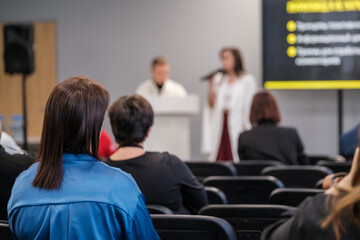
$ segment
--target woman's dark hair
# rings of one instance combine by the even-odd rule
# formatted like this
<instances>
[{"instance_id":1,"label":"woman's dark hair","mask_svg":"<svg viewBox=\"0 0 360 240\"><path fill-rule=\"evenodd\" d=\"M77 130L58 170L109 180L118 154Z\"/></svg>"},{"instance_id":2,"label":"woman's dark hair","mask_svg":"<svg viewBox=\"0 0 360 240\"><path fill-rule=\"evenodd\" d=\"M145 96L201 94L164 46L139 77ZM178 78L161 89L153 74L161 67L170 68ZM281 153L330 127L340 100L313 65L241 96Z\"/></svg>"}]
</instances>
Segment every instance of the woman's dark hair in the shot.
<instances>
[{"instance_id":1,"label":"woman's dark hair","mask_svg":"<svg viewBox=\"0 0 360 240\"><path fill-rule=\"evenodd\" d=\"M252 125L254 125L260 122L260 121L269 120L274 122L277 123L281 121L280 113L278 109L277 103L275 99L271 93L264 91L256 94L253 98L250 115L250 121Z\"/></svg>"},{"instance_id":2,"label":"woman's dark hair","mask_svg":"<svg viewBox=\"0 0 360 240\"><path fill-rule=\"evenodd\" d=\"M118 144L135 144L140 143L144 141L149 129L153 124L154 115L152 108L150 104L146 99L139 95L136 94L132 95L128 95L120 97L113 103L109 109L109 116L113 133Z\"/></svg>"},{"instance_id":3,"label":"woman's dark hair","mask_svg":"<svg viewBox=\"0 0 360 240\"><path fill-rule=\"evenodd\" d=\"M54 88L49 97L46 105L41 140L37 160L39 164L36 175L32 184L36 187L50 190L55 189L60 189L63 176L63 165L62 158L64 153L71 153L75 154L84 153L89 154L98 159L99 159L98 152L99 138L104 117L109 101L109 94L107 90L98 83L85 76L76 76L68 79L59 84Z\"/></svg>"},{"instance_id":4,"label":"woman's dark hair","mask_svg":"<svg viewBox=\"0 0 360 240\"><path fill-rule=\"evenodd\" d=\"M241 73L245 72L244 71L244 68L242 60L242 56L241 55L240 50L234 47L224 47L220 52L220 57L222 57L224 53L224 52L228 51L231 52L234 57L235 61L235 63L234 70L238 77Z\"/></svg>"}]
</instances>

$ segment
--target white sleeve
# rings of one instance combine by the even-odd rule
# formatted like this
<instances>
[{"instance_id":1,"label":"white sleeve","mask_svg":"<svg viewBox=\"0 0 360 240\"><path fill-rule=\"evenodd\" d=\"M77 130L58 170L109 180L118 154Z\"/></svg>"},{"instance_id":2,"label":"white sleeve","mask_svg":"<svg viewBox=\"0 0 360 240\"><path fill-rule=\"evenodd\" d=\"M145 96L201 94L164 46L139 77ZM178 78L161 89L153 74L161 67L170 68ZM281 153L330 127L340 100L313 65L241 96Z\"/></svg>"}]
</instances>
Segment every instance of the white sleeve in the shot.
<instances>
[{"instance_id":1,"label":"white sleeve","mask_svg":"<svg viewBox=\"0 0 360 240\"><path fill-rule=\"evenodd\" d=\"M137 88L136 87L135 93L140 95L144 96L148 95L147 87L146 84L147 86L146 82L141 83Z\"/></svg>"},{"instance_id":2,"label":"white sleeve","mask_svg":"<svg viewBox=\"0 0 360 240\"><path fill-rule=\"evenodd\" d=\"M244 111L243 117L244 117L243 121L244 127L243 125L243 130L247 130L251 129L250 116L251 107L254 95L256 94L258 87L257 89L257 84L255 79L254 76L250 75L248 75L248 77L246 86L245 91L244 108L243 107Z\"/></svg>"}]
</instances>

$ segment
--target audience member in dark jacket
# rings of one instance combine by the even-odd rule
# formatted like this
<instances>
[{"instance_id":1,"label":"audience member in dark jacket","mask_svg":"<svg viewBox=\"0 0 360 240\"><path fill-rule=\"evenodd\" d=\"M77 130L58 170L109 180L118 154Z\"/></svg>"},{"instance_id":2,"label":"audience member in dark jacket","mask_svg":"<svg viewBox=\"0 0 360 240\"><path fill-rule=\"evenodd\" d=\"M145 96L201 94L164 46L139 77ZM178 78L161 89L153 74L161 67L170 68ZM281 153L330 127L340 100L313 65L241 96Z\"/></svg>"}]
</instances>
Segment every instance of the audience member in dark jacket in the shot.
<instances>
[{"instance_id":1,"label":"audience member in dark jacket","mask_svg":"<svg viewBox=\"0 0 360 240\"><path fill-rule=\"evenodd\" d=\"M281 119L277 104L275 99L269 92L260 92L254 96L251 108L250 121L253 126L251 130L243 132L239 137L238 146L238 152L240 160L275 160L290 165L294 165L309 164L304 153L304 148L296 129L277 126Z\"/></svg>"},{"instance_id":2,"label":"audience member in dark jacket","mask_svg":"<svg viewBox=\"0 0 360 240\"><path fill-rule=\"evenodd\" d=\"M145 196L146 204L156 204L166 206L175 213L180 214L196 214L200 208L207 204L207 200L206 193L203 187L185 164L175 156L168 153L152 152L148 152L143 149L143 143L148 134L153 122L153 111L151 105L142 97L138 95L127 95L119 98L109 109L109 115L114 136L120 147L106 162L110 165L119 168L133 176L140 189Z\"/></svg>"},{"instance_id":3,"label":"audience member in dark jacket","mask_svg":"<svg viewBox=\"0 0 360 240\"><path fill-rule=\"evenodd\" d=\"M16 178L20 173L31 165L34 161L34 159L26 154L9 154L0 144L0 220L7 220L7 203L9 199L11 194L11 190ZM1 127L1 123L0 126L0 139L2 134Z\"/></svg>"}]
</instances>

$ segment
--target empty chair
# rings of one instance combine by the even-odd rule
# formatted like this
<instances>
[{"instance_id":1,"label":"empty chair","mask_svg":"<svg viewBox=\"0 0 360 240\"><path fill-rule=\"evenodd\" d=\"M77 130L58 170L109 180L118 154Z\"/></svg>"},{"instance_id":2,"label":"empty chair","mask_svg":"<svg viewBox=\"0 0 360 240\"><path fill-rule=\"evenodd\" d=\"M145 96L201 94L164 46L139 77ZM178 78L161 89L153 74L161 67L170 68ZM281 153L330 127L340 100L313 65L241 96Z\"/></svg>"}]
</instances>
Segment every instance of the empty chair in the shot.
<instances>
[{"instance_id":1,"label":"empty chair","mask_svg":"<svg viewBox=\"0 0 360 240\"><path fill-rule=\"evenodd\" d=\"M230 224L226 221L220 218L205 216L183 215L151 215L155 229L162 240L229 240L236 240L236 236L234 230Z\"/></svg>"},{"instance_id":2,"label":"empty chair","mask_svg":"<svg viewBox=\"0 0 360 240\"><path fill-rule=\"evenodd\" d=\"M266 167L271 166L275 166L284 165L284 164L278 161L268 160L242 160L238 163L235 163L234 165L236 169L238 177L239 176L257 176L261 175L261 171Z\"/></svg>"},{"instance_id":3,"label":"empty chair","mask_svg":"<svg viewBox=\"0 0 360 240\"><path fill-rule=\"evenodd\" d=\"M226 195L219 189L215 187L205 187L205 192L206 190L208 200L208 204L226 204L228 203Z\"/></svg>"},{"instance_id":4,"label":"empty chair","mask_svg":"<svg viewBox=\"0 0 360 240\"><path fill-rule=\"evenodd\" d=\"M299 188L283 188L281 189L276 189L271 193L269 201L272 204L274 204L292 206L296 207L297 206L304 200L308 197L324 192L324 190L319 189Z\"/></svg>"},{"instance_id":5,"label":"empty chair","mask_svg":"<svg viewBox=\"0 0 360 240\"><path fill-rule=\"evenodd\" d=\"M232 163L222 162L186 162L187 165L195 176L199 179L198 180L202 182L205 177L214 176L235 176L237 175L236 170Z\"/></svg>"},{"instance_id":6,"label":"empty chair","mask_svg":"<svg viewBox=\"0 0 360 240\"><path fill-rule=\"evenodd\" d=\"M150 214L173 214L173 212L168 208L164 206L160 205L153 204L150 204L146 205L146 206Z\"/></svg>"},{"instance_id":7,"label":"empty chair","mask_svg":"<svg viewBox=\"0 0 360 240\"><path fill-rule=\"evenodd\" d=\"M199 215L215 216L216 217L222 218L229 222L233 227L236 233L238 240L256 240L260 239L261 231L267 226L281 219L286 218L283 214L288 211L292 211L294 208L286 206L272 205L256 205L248 204L244 205L238 204L240 205L209 205L204 207L200 210Z\"/></svg>"},{"instance_id":8,"label":"empty chair","mask_svg":"<svg viewBox=\"0 0 360 240\"><path fill-rule=\"evenodd\" d=\"M218 188L224 192L228 200L228 204L264 204L268 202L268 199L272 191L275 189L283 187L283 183L274 177L270 176L237 176L235 177L209 177L204 180L204 185Z\"/></svg>"},{"instance_id":9,"label":"empty chair","mask_svg":"<svg viewBox=\"0 0 360 240\"><path fill-rule=\"evenodd\" d=\"M352 162L350 161L345 162L341 163L332 161L326 161L322 160L317 162L317 165L327 167L330 169L335 173L340 172L349 172L351 167Z\"/></svg>"},{"instance_id":10,"label":"empty chair","mask_svg":"<svg viewBox=\"0 0 360 240\"><path fill-rule=\"evenodd\" d=\"M1 219L0 224L0 240L10 240L12 239L11 234L10 228L8 223L6 222L8 221L2 221Z\"/></svg>"},{"instance_id":11,"label":"empty chair","mask_svg":"<svg viewBox=\"0 0 360 240\"><path fill-rule=\"evenodd\" d=\"M313 188L318 181L328 175L334 172L328 168L320 166L273 166L271 167L267 167L262 171L262 175L268 175L276 177L284 183L285 187L302 188Z\"/></svg>"}]
</instances>

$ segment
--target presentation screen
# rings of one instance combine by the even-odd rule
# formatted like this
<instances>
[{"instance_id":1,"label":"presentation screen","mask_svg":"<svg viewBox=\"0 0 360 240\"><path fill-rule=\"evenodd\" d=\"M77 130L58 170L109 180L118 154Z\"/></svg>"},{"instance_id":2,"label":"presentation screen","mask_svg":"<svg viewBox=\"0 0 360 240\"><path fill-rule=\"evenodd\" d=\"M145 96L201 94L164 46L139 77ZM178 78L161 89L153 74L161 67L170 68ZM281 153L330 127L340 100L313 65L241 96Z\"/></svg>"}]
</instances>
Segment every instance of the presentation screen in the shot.
<instances>
[{"instance_id":1,"label":"presentation screen","mask_svg":"<svg viewBox=\"0 0 360 240\"><path fill-rule=\"evenodd\" d=\"M262 0L263 16L263 70L264 86L268 89L355 89L360 88L360 0Z\"/></svg>"}]
</instances>

